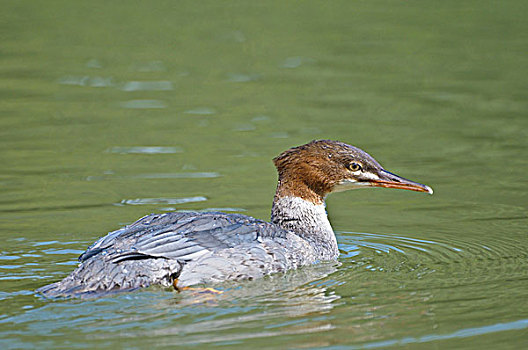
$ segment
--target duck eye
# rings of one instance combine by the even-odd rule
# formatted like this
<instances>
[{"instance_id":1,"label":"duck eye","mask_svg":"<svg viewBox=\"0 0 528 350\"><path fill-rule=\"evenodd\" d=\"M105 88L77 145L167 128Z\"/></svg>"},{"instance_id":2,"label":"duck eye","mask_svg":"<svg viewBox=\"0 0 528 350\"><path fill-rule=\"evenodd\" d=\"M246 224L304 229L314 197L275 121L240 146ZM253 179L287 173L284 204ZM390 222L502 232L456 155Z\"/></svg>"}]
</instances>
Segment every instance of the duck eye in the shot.
<instances>
[{"instance_id":1,"label":"duck eye","mask_svg":"<svg viewBox=\"0 0 528 350\"><path fill-rule=\"evenodd\" d=\"M354 172L362 170L362 166L359 163L353 162L348 165L349 170L354 171Z\"/></svg>"}]
</instances>

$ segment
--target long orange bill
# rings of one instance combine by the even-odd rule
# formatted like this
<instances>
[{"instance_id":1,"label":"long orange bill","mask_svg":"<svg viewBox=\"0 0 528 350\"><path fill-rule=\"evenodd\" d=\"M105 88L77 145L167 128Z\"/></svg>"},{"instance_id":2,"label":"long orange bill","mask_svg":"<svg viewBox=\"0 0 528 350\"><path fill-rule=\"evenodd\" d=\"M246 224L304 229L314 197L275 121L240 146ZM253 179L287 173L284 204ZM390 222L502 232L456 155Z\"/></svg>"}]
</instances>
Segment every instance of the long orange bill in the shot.
<instances>
[{"instance_id":1,"label":"long orange bill","mask_svg":"<svg viewBox=\"0 0 528 350\"><path fill-rule=\"evenodd\" d=\"M377 187L392 188L409 190L421 192L426 192L433 195L433 189L429 186L412 181L399 176L389 172L383 169L380 173L380 179L370 180L371 185Z\"/></svg>"}]
</instances>

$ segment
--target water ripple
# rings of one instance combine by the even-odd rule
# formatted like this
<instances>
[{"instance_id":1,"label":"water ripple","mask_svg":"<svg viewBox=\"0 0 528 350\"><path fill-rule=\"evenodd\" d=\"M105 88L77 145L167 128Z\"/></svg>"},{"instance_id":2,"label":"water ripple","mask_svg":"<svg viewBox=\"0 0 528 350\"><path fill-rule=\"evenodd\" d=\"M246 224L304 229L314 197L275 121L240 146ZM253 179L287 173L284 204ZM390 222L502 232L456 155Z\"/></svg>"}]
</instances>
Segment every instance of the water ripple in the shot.
<instances>
[{"instance_id":1,"label":"water ripple","mask_svg":"<svg viewBox=\"0 0 528 350\"><path fill-rule=\"evenodd\" d=\"M424 240L396 235L347 232L340 235L340 249L342 253L340 259L346 263L349 268L372 271L411 274L418 278L422 278L432 273L444 275L444 281L457 284L462 282L466 284L475 283L483 283L502 279L507 275L512 278L523 271L526 267L526 260L528 253L527 247L520 247L516 241L502 237L492 241L488 240L485 245L480 242L475 242L458 238L447 241ZM408 274L405 278L412 278Z\"/></svg>"},{"instance_id":2,"label":"water ripple","mask_svg":"<svg viewBox=\"0 0 528 350\"><path fill-rule=\"evenodd\" d=\"M211 115L216 113L216 111L214 109L206 107L197 107L199 108L190 109L185 111L184 113L188 114L197 115Z\"/></svg>"},{"instance_id":3,"label":"water ripple","mask_svg":"<svg viewBox=\"0 0 528 350\"><path fill-rule=\"evenodd\" d=\"M222 176L218 173L214 172L184 172L180 173L151 173L147 174L127 175L119 175L107 174L99 176L88 176L84 179L87 181L100 181L107 180L111 178L116 179L188 179L211 178L216 178Z\"/></svg>"},{"instance_id":4,"label":"water ripple","mask_svg":"<svg viewBox=\"0 0 528 350\"><path fill-rule=\"evenodd\" d=\"M245 82L249 82L254 81L260 79L261 75L259 74L253 74L233 73L229 73L227 77L227 81L230 82L240 83Z\"/></svg>"},{"instance_id":5,"label":"water ripple","mask_svg":"<svg viewBox=\"0 0 528 350\"><path fill-rule=\"evenodd\" d=\"M134 205L143 205L162 204L166 204L170 205L197 202L205 201L208 199L203 196L194 196L196 197L173 198L147 198L129 199L125 199L120 202L121 204Z\"/></svg>"},{"instance_id":6,"label":"water ripple","mask_svg":"<svg viewBox=\"0 0 528 350\"><path fill-rule=\"evenodd\" d=\"M135 100L130 100L119 103L122 108L131 109L162 109L167 107L166 103L164 101L151 99L139 99Z\"/></svg>"},{"instance_id":7,"label":"water ripple","mask_svg":"<svg viewBox=\"0 0 528 350\"><path fill-rule=\"evenodd\" d=\"M58 80L58 84L65 85L84 86L97 87L110 87L114 85L113 79L110 77L104 77L96 76L92 77L88 76L73 76L70 75L62 77Z\"/></svg>"},{"instance_id":8,"label":"water ripple","mask_svg":"<svg viewBox=\"0 0 528 350\"><path fill-rule=\"evenodd\" d=\"M124 84L121 90L126 91L169 91L174 89L172 82L168 81L131 81Z\"/></svg>"},{"instance_id":9,"label":"water ripple","mask_svg":"<svg viewBox=\"0 0 528 350\"><path fill-rule=\"evenodd\" d=\"M290 57L286 58L282 64L279 66L282 68L286 68L290 69L297 68L304 64L317 62L313 58L303 57L298 56L296 57Z\"/></svg>"},{"instance_id":10,"label":"water ripple","mask_svg":"<svg viewBox=\"0 0 528 350\"><path fill-rule=\"evenodd\" d=\"M131 178L154 179L160 179L181 178L179 179L186 178L216 178L222 176L218 173L214 172L186 172L184 173L162 173L142 174L127 176L127 177Z\"/></svg>"},{"instance_id":11,"label":"water ripple","mask_svg":"<svg viewBox=\"0 0 528 350\"><path fill-rule=\"evenodd\" d=\"M441 340L446 340L456 338L463 338L492 333L506 331L528 329L528 319L519 320L505 323L499 323L482 327L468 328L463 329L447 334L432 334L419 337L407 337L402 339L390 340L368 343L364 344L359 347L351 347L351 349L360 349L381 348L389 346L396 346L417 343L424 343Z\"/></svg>"},{"instance_id":12,"label":"water ripple","mask_svg":"<svg viewBox=\"0 0 528 350\"><path fill-rule=\"evenodd\" d=\"M116 146L111 148L106 151L111 153L128 154L165 154L182 153L183 149L179 147L165 147L157 146L151 147L143 146L121 147Z\"/></svg>"}]
</instances>

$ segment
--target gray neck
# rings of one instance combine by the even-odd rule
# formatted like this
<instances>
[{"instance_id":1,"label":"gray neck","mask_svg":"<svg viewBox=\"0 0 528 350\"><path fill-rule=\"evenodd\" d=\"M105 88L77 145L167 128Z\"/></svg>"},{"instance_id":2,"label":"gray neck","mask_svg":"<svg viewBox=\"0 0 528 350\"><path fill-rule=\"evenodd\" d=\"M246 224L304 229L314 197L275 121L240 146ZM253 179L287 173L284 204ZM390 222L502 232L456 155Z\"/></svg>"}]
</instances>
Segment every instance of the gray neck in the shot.
<instances>
[{"instance_id":1,"label":"gray neck","mask_svg":"<svg viewBox=\"0 0 528 350\"><path fill-rule=\"evenodd\" d=\"M339 254L336 238L328 219L326 212L324 203L319 205L293 196L286 196L284 197L275 198L272 208L271 218L271 222L286 230L291 231L310 243L320 260L335 260Z\"/></svg>"}]
</instances>

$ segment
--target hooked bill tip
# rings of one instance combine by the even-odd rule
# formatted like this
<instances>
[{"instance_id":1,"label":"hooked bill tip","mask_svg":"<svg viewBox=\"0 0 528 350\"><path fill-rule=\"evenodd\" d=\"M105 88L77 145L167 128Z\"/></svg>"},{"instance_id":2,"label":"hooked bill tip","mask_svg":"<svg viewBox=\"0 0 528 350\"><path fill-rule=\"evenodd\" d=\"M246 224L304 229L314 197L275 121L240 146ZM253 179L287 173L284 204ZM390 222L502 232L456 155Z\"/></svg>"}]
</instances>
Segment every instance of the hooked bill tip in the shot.
<instances>
[{"instance_id":1,"label":"hooked bill tip","mask_svg":"<svg viewBox=\"0 0 528 350\"><path fill-rule=\"evenodd\" d=\"M429 186L426 185L424 186L428 193L431 195L434 193L433 189Z\"/></svg>"}]
</instances>

